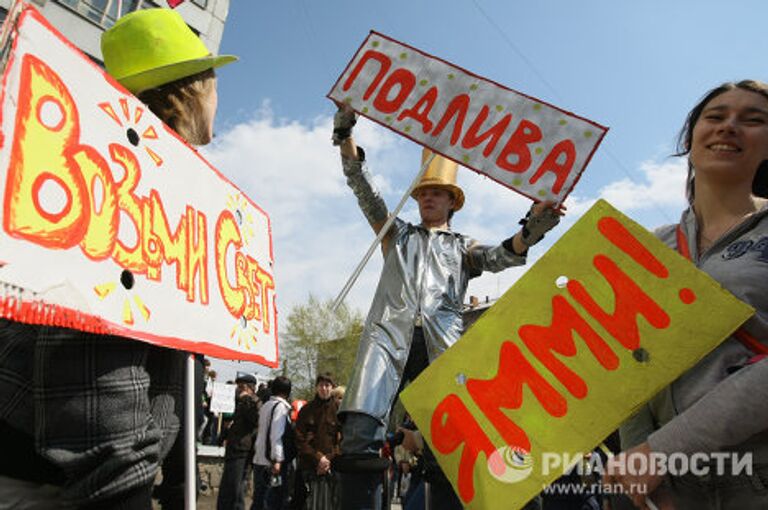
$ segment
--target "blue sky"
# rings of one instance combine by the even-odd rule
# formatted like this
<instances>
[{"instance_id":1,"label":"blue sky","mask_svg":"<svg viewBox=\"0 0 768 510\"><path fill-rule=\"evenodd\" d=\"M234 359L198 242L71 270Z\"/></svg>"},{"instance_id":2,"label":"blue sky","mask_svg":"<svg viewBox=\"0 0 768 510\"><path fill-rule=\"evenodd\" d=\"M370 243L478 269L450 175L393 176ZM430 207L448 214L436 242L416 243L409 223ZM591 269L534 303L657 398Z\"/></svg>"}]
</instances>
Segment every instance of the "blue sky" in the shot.
<instances>
[{"instance_id":1,"label":"blue sky","mask_svg":"<svg viewBox=\"0 0 768 510\"><path fill-rule=\"evenodd\" d=\"M545 0L533 2L491 0L354 2L346 0L264 2L249 0L232 0L220 52L239 55L241 61L220 70L216 141L206 151L212 162L271 214L275 247L278 306L283 324L292 306L305 300L310 291L321 298L334 298L373 238L343 181L336 148L330 145L331 117L336 108L325 96L368 33L373 29L495 81L608 126L610 130L567 203L570 216L531 255L531 264L596 198L603 197L648 228L676 221L683 206L683 162L671 157L675 137L689 109L710 88L724 81L748 78L768 80L768 38L764 24L768 11L764 0L724 2L711 0L593 1ZM486 242L497 242L515 232L517 220L528 209L528 200L467 170L460 172L459 182L465 189L468 204L455 218L453 227ZM364 119L357 124L356 140L368 150L370 165L390 207L394 207L418 169L420 147ZM351 293L347 303L367 312L382 263L377 254ZM474 280L468 294L498 298L525 269L516 269ZM417 220L416 210L411 203L403 212L405 219Z\"/></svg>"}]
</instances>

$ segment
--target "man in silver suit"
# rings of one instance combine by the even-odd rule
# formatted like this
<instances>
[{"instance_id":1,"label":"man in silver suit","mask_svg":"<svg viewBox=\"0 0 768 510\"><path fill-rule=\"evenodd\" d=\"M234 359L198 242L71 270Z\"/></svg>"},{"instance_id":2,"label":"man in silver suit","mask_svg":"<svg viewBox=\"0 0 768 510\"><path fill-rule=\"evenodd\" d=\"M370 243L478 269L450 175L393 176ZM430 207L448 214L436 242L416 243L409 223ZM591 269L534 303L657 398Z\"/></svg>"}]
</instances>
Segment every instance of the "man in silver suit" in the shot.
<instances>
[{"instance_id":1,"label":"man in silver suit","mask_svg":"<svg viewBox=\"0 0 768 510\"><path fill-rule=\"evenodd\" d=\"M485 271L499 272L509 267L525 264L527 250L558 223L561 213L548 202L534 204L516 234L495 246L485 246L464 235L450 230L450 219L464 205L464 193L456 184L457 164L436 154L411 196L418 202L421 223L416 226L397 217L382 242L384 265L377 289L360 340L355 369L340 409L343 425L342 454L333 465L342 473L342 509L347 510L380 509L382 474L388 463L379 457L379 450L384 442L389 412L405 382L412 380L433 361L458 340L462 333L462 307L469 280ZM366 167L364 150L351 139L356 114L342 106L335 116L333 140L340 148L343 171L369 224L377 234L388 219L389 212ZM449 509L463 507L431 455L427 450L427 478L432 489L432 508ZM430 153L426 149L421 160L423 165Z\"/></svg>"}]
</instances>

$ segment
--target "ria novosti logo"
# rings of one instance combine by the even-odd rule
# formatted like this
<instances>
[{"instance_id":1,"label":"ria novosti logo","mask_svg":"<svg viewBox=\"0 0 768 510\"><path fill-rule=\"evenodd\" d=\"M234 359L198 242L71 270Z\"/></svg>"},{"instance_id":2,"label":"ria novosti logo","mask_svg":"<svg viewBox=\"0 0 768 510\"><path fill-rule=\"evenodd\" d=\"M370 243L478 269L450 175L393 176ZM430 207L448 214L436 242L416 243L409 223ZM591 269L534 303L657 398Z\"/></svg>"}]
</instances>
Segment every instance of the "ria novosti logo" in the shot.
<instances>
[{"instance_id":1,"label":"ria novosti logo","mask_svg":"<svg viewBox=\"0 0 768 510\"><path fill-rule=\"evenodd\" d=\"M489 472L493 478L503 483L515 483L526 479L532 471L533 467L533 460L529 452L521 448L514 446L503 446L495 451L488 459L487 464Z\"/></svg>"},{"instance_id":2,"label":"ria novosti logo","mask_svg":"<svg viewBox=\"0 0 768 510\"><path fill-rule=\"evenodd\" d=\"M753 457L751 452L746 453L726 452L695 453L688 455L679 452L668 455L654 452L648 456L637 453L619 456L607 461L602 456L595 454L543 452L538 462L541 475L546 477L553 473L557 475L574 472L580 476L595 475L604 475L610 463L611 471L620 474L644 475L648 474L680 476L690 474L697 476L716 475L721 476L726 474L734 476L744 473L750 476L753 472ZM516 483L524 480L532 473L535 462L530 453L521 448L513 446L503 446L495 451L488 459L487 464L489 472L493 478L503 483Z\"/></svg>"}]
</instances>

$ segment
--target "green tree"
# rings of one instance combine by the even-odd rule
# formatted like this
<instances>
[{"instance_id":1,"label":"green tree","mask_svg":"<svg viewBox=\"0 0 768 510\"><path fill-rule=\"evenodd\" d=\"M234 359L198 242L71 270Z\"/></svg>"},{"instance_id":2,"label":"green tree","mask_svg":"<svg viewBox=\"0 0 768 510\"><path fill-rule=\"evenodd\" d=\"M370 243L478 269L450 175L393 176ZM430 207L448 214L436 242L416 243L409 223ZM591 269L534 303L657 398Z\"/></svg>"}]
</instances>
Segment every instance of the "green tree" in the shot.
<instances>
[{"instance_id":1,"label":"green tree","mask_svg":"<svg viewBox=\"0 0 768 510\"><path fill-rule=\"evenodd\" d=\"M363 317L361 311L342 305L334 313L331 300L322 301L310 294L307 302L293 307L287 317L285 330L281 340L282 374L287 376L293 381L293 398L310 399L314 393L314 381L318 372L332 372L338 384L346 384L350 376L354 365L359 337L363 327Z\"/></svg>"}]
</instances>

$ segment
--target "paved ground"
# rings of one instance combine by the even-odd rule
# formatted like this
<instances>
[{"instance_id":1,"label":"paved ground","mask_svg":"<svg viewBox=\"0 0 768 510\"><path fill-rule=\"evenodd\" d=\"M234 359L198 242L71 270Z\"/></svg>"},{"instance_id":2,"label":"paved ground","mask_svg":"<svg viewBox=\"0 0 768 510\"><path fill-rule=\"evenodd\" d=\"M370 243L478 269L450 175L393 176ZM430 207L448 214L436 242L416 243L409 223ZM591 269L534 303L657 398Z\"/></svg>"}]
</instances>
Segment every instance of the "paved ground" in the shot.
<instances>
[{"instance_id":1,"label":"paved ground","mask_svg":"<svg viewBox=\"0 0 768 510\"><path fill-rule=\"evenodd\" d=\"M216 501L218 493L218 487L223 468L223 449L212 449L209 447L201 447L198 452L198 464L203 484L203 488L197 502L196 506L197 510L216 510ZM400 505L396 503L391 506L391 510L402 510ZM153 510L160 510L160 506L153 502ZM249 493L246 502L246 509L251 502Z\"/></svg>"}]
</instances>

